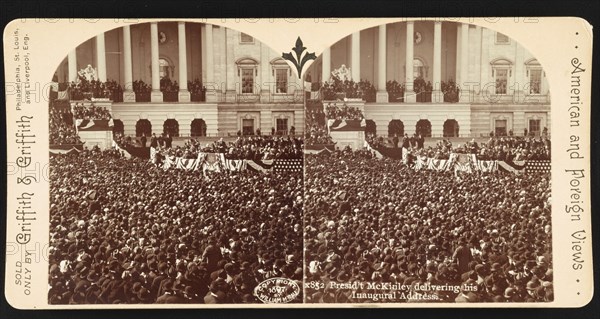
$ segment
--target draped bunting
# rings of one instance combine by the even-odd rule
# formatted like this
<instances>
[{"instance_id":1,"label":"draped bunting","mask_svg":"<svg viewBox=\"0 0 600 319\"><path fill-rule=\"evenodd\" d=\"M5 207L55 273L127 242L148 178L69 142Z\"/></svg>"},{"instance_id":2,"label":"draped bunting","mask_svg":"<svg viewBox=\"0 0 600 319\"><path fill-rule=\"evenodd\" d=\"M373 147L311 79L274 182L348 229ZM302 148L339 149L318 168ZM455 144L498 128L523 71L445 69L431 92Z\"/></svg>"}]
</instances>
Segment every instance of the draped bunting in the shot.
<instances>
[{"instance_id":1,"label":"draped bunting","mask_svg":"<svg viewBox=\"0 0 600 319\"><path fill-rule=\"evenodd\" d=\"M477 170L484 172L494 172L498 170L498 161L490 160L487 161L479 160L476 162Z\"/></svg>"},{"instance_id":2,"label":"draped bunting","mask_svg":"<svg viewBox=\"0 0 600 319\"><path fill-rule=\"evenodd\" d=\"M414 169L418 170L425 169L440 171L447 171L452 170L456 172L463 172L472 173L473 171L492 172L498 170L498 161L487 161L477 160L475 154L465 154L451 153L448 159L435 159L422 156L418 156L415 163Z\"/></svg>"},{"instance_id":3,"label":"draped bunting","mask_svg":"<svg viewBox=\"0 0 600 319\"><path fill-rule=\"evenodd\" d=\"M53 148L49 149L49 153L54 155L61 154L69 154L74 152L77 153L80 151L75 147L73 147L69 149Z\"/></svg>"},{"instance_id":4,"label":"draped bunting","mask_svg":"<svg viewBox=\"0 0 600 319\"><path fill-rule=\"evenodd\" d=\"M447 170L449 166L450 161L449 160L439 159L430 159L432 160L428 161L428 165L427 168L431 170L435 170L440 171Z\"/></svg>"},{"instance_id":5,"label":"draped bunting","mask_svg":"<svg viewBox=\"0 0 600 319\"><path fill-rule=\"evenodd\" d=\"M125 158L129 159L133 156L131 154L119 146L117 142L113 140L112 143L113 148L118 150Z\"/></svg>"},{"instance_id":6,"label":"draped bunting","mask_svg":"<svg viewBox=\"0 0 600 319\"><path fill-rule=\"evenodd\" d=\"M365 147L366 147L368 151L373 152L375 154L376 158L381 159L385 157L377 150L372 148L369 143L365 141Z\"/></svg>"},{"instance_id":7,"label":"draped bunting","mask_svg":"<svg viewBox=\"0 0 600 319\"><path fill-rule=\"evenodd\" d=\"M228 171L242 171L248 169L264 172L272 170L283 171L298 171L302 169L302 159L282 159L257 161L247 160L238 160L226 159L223 153L208 153L200 152L197 158L193 159L189 159L172 156L165 156L162 163L157 163L156 155L157 153L155 149L151 147L150 154L151 152L150 161L159 167L166 171L173 168L189 171L200 171L204 172L209 171L217 172Z\"/></svg>"}]
</instances>

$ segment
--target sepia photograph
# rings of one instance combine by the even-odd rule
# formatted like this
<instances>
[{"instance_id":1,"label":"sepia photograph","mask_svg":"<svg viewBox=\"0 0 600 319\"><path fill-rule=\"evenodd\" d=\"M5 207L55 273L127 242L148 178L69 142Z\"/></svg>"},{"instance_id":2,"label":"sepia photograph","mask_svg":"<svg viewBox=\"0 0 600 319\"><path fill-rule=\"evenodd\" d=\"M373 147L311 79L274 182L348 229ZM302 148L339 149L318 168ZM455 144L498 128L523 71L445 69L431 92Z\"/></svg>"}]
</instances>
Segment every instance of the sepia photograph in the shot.
<instances>
[{"instance_id":1,"label":"sepia photograph","mask_svg":"<svg viewBox=\"0 0 600 319\"><path fill-rule=\"evenodd\" d=\"M307 72L307 81L311 83L311 97L306 102L304 246L305 302L310 303L480 303L550 302L554 299L551 206L551 124L550 91L543 66L524 46L501 32L466 23L418 20L384 24L352 33L326 48Z\"/></svg>"},{"instance_id":2,"label":"sepia photograph","mask_svg":"<svg viewBox=\"0 0 600 319\"><path fill-rule=\"evenodd\" d=\"M3 281L7 306L20 310L144 310L173 309L257 311L339 308L419 308L421 312L433 309L550 308L586 308L593 298L592 218L591 121L592 25L577 17L452 18L418 17L362 18L158 18L98 19L12 20L4 30L7 133L7 175L6 259Z\"/></svg>"},{"instance_id":3,"label":"sepia photograph","mask_svg":"<svg viewBox=\"0 0 600 319\"><path fill-rule=\"evenodd\" d=\"M71 50L56 70L49 108L50 198L48 304L240 304L302 301L302 236L304 95L298 79L278 53L249 35L226 27L178 21L133 24L99 33Z\"/></svg>"}]
</instances>

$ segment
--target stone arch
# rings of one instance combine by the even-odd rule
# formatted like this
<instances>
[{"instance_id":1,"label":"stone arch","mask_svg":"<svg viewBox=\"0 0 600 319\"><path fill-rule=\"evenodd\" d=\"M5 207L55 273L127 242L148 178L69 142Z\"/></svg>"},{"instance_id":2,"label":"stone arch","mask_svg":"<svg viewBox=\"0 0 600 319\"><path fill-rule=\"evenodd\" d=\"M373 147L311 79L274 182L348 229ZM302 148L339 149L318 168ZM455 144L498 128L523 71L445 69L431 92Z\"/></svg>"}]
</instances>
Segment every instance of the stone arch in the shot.
<instances>
[{"instance_id":1,"label":"stone arch","mask_svg":"<svg viewBox=\"0 0 600 319\"><path fill-rule=\"evenodd\" d=\"M175 119L168 119L164 121L163 126L163 132L164 134L168 134L172 137L178 137L179 135L179 124L177 120Z\"/></svg>"},{"instance_id":2,"label":"stone arch","mask_svg":"<svg viewBox=\"0 0 600 319\"><path fill-rule=\"evenodd\" d=\"M388 137L392 137L397 134L399 136L397 137L402 137L404 134L404 124L401 120L397 119L394 119L389 122L388 129Z\"/></svg>"},{"instance_id":3,"label":"stone arch","mask_svg":"<svg viewBox=\"0 0 600 319\"><path fill-rule=\"evenodd\" d=\"M190 135L193 137L203 136L207 136L207 126L205 121L201 118L196 118L192 120L191 125Z\"/></svg>"},{"instance_id":4,"label":"stone arch","mask_svg":"<svg viewBox=\"0 0 600 319\"><path fill-rule=\"evenodd\" d=\"M122 120L118 119L113 119L113 134L117 134L124 135L124 124Z\"/></svg>"},{"instance_id":5,"label":"stone arch","mask_svg":"<svg viewBox=\"0 0 600 319\"><path fill-rule=\"evenodd\" d=\"M137 120L136 127L136 136L139 137L143 135L147 136L147 137L151 135L152 133L152 126L151 122L147 119L141 119Z\"/></svg>"},{"instance_id":6,"label":"stone arch","mask_svg":"<svg viewBox=\"0 0 600 319\"><path fill-rule=\"evenodd\" d=\"M365 134L377 135L377 126L374 120L366 120Z\"/></svg>"},{"instance_id":7,"label":"stone arch","mask_svg":"<svg viewBox=\"0 0 600 319\"><path fill-rule=\"evenodd\" d=\"M416 126L415 133L424 137L431 137L432 131L432 126L430 121L426 119L420 119L416 124Z\"/></svg>"},{"instance_id":8,"label":"stone arch","mask_svg":"<svg viewBox=\"0 0 600 319\"><path fill-rule=\"evenodd\" d=\"M449 119L444 122L443 131L443 136L446 137L459 137L459 126L458 122L454 119Z\"/></svg>"}]
</instances>

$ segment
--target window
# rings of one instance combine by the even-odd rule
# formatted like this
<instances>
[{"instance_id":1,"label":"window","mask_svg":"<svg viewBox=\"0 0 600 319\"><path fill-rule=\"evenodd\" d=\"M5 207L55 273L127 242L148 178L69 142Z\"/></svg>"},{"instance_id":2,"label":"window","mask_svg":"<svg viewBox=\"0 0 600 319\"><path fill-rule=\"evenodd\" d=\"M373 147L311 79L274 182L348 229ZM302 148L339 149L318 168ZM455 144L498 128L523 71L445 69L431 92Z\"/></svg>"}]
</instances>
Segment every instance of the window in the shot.
<instances>
[{"instance_id":1,"label":"window","mask_svg":"<svg viewBox=\"0 0 600 319\"><path fill-rule=\"evenodd\" d=\"M275 83L274 93L288 93L288 77L290 76L291 72L290 68L286 61L280 57L274 59L270 62L272 69L272 76L274 77Z\"/></svg>"},{"instance_id":2,"label":"window","mask_svg":"<svg viewBox=\"0 0 600 319\"><path fill-rule=\"evenodd\" d=\"M496 35L496 44L506 44L510 43L510 41L509 37L499 32L497 32Z\"/></svg>"},{"instance_id":3,"label":"window","mask_svg":"<svg viewBox=\"0 0 600 319\"><path fill-rule=\"evenodd\" d=\"M276 125L277 133L281 135L286 135L288 130L288 119L284 118L285 119L276 119Z\"/></svg>"},{"instance_id":4,"label":"window","mask_svg":"<svg viewBox=\"0 0 600 319\"><path fill-rule=\"evenodd\" d=\"M528 69L529 77L529 94L541 94L542 69L530 69L529 71Z\"/></svg>"},{"instance_id":5,"label":"window","mask_svg":"<svg viewBox=\"0 0 600 319\"><path fill-rule=\"evenodd\" d=\"M254 43L254 38L245 33L241 32L240 35L240 42L243 43Z\"/></svg>"},{"instance_id":6,"label":"window","mask_svg":"<svg viewBox=\"0 0 600 319\"><path fill-rule=\"evenodd\" d=\"M165 78L169 78L170 67L169 63L166 59L162 58L160 58L159 61L159 75L161 79Z\"/></svg>"},{"instance_id":7,"label":"window","mask_svg":"<svg viewBox=\"0 0 600 319\"><path fill-rule=\"evenodd\" d=\"M413 64L413 75L415 79L424 77L424 63L419 59L414 59Z\"/></svg>"},{"instance_id":8,"label":"window","mask_svg":"<svg viewBox=\"0 0 600 319\"><path fill-rule=\"evenodd\" d=\"M535 59L531 59L525 62L526 71L526 75L528 80L528 88L526 87L524 88L526 93L533 95L538 94L542 94L543 90L543 81L544 73L542 68L539 62Z\"/></svg>"},{"instance_id":9,"label":"window","mask_svg":"<svg viewBox=\"0 0 600 319\"><path fill-rule=\"evenodd\" d=\"M247 68L243 68L241 71L242 83L242 93L253 93L254 91L254 69Z\"/></svg>"},{"instance_id":10,"label":"window","mask_svg":"<svg viewBox=\"0 0 600 319\"><path fill-rule=\"evenodd\" d=\"M496 69L495 72L495 78L496 88L495 93L498 94L507 94L508 73L508 69Z\"/></svg>"},{"instance_id":11,"label":"window","mask_svg":"<svg viewBox=\"0 0 600 319\"><path fill-rule=\"evenodd\" d=\"M506 136L507 134L507 120L506 120L499 119L495 120L495 132L494 132L496 136Z\"/></svg>"},{"instance_id":12,"label":"window","mask_svg":"<svg viewBox=\"0 0 600 319\"><path fill-rule=\"evenodd\" d=\"M536 136L540 136L541 130L541 120L539 119L529 119L529 130L530 134L532 134Z\"/></svg>"},{"instance_id":13,"label":"window","mask_svg":"<svg viewBox=\"0 0 600 319\"><path fill-rule=\"evenodd\" d=\"M495 94L499 94L501 95L508 94L508 84L509 80L512 75L512 62L504 58L498 58L491 61L492 73L492 78L495 84Z\"/></svg>"},{"instance_id":14,"label":"window","mask_svg":"<svg viewBox=\"0 0 600 319\"><path fill-rule=\"evenodd\" d=\"M249 57L245 57L240 59L236 61L238 68L238 80L241 87L238 93L247 94L251 94L255 93L254 90L255 80L255 76L257 76L258 65L258 61L254 59Z\"/></svg>"},{"instance_id":15,"label":"window","mask_svg":"<svg viewBox=\"0 0 600 319\"><path fill-rule=\"evenodd\" d=\"M276 93L287 93L288 79L288 69L279 68L275 70L276 82Z\"/></svg>"},{"instance_id":16,"label":"window","mask_svg":"<svg viewBox=\"0 0 600 319\"><path fill-rule=\"evenodd\" d=\"M243 119L242 122L242 129L243 135L253 135L254 133L254 119Z\"/></svg>"}]
</instances>

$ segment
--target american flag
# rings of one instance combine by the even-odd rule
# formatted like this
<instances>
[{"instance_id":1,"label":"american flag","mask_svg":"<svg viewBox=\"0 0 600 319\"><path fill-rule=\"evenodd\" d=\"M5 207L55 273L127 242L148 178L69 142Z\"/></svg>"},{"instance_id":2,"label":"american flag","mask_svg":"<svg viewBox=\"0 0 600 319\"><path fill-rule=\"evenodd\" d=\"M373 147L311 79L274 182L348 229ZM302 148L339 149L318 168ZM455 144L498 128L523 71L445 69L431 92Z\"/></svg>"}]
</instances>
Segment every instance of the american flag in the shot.
<instances>
[{"instance_id":1,"label":"american flag","mask_svg":"<svg viewBox=\"0 0 600 319\"><path fill-rule=\"evenodd\" d=\"M277 172L281 172L285 171L290 172L299 172L303 171L303 160L301 159L278 159L274 161L274 164L273 169Z\"/></svg>"}]
</instances>

